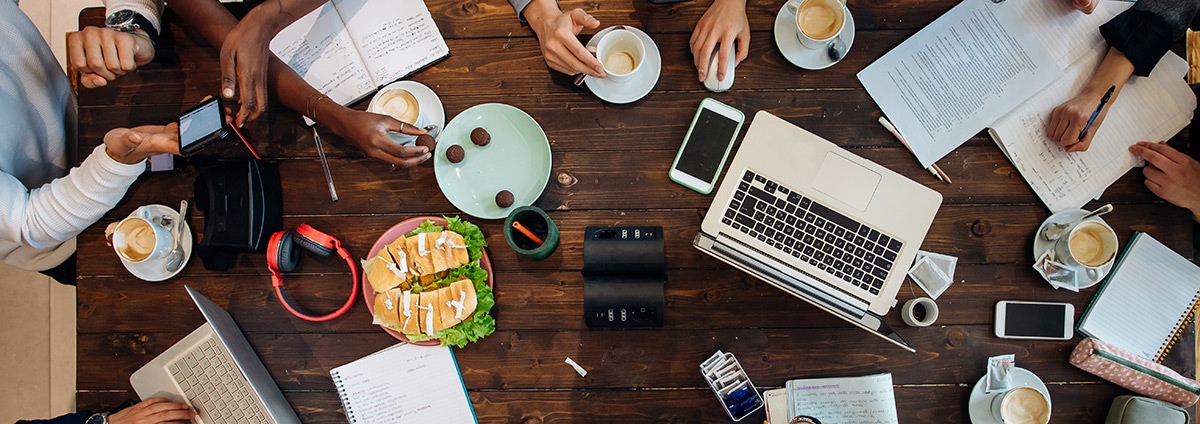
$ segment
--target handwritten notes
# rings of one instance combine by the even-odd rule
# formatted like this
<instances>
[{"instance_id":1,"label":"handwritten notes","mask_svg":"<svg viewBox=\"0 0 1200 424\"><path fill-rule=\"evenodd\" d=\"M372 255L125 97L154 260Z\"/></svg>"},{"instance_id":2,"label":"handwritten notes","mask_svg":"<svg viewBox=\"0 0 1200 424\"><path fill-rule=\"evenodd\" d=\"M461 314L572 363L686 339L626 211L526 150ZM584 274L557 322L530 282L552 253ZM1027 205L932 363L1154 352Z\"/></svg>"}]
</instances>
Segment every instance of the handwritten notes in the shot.
<instances>
[{"instance_id":1,"label":"handwritten notes","mask_svg":"<svg viewBox=\"0 0 1200 424\"><path fill-rule=\"evenodd\" d=\"M799 415L812 416L829 423L886 424L899 424L890 372L871 376L836 378L802 379L788 381L786 385L789 401L789 419Z\"/></svg>"},{"instance_id":2,"label":"handwritten notes","mask_svg":"<svg viewBox=\"0 0 1200 424\"><path fill-rule=\"evenodd\" d=\"M476 420L456 365L453 354L449 347L425 347L402 343L332 370L331 375L340 395L349 422L355 424L412 423L431 422L450 424L474 424Z\"/></svg>"}]
</instances>

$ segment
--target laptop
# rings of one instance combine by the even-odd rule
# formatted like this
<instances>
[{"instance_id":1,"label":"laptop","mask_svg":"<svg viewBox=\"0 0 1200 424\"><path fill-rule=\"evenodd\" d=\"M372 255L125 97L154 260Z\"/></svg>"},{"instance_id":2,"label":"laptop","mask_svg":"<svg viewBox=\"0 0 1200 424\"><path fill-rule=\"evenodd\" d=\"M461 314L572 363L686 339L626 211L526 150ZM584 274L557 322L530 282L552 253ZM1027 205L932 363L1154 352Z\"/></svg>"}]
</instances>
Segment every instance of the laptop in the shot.
<instances>
[{"instance_id":1,"label":"laptop","mask_svg":"<svg viewBox=\"0 0 1200 424\"><path fill-rule=\"evenodd\" d=\"M692 244L700 250L912 352L916 351L881 318L896 304L895 297L943 199L939 193L839 147L834 144L766 112L757 112Z\"/></svg>"},{"instance_id":2,"label":"laptop","mask_svg":"<svg viewBox=\"0 0 1200 424\"><path fill-rule=\"evenodd\" d=\"M192 288L185 287L207 322L134 373L129 380L140 398L164 397L176 401L188 403L198 415L191 421L197 424L297 424L301 422L229 313Z\"/></svg>"}]
</instances>

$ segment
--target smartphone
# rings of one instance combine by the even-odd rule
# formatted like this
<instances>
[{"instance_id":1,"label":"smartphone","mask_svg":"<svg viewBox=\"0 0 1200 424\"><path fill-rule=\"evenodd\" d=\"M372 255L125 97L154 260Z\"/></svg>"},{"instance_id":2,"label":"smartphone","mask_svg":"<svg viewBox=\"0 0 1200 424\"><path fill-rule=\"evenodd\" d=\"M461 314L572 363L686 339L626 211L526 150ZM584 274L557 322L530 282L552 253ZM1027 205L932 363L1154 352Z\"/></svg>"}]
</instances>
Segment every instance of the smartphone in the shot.
<instances>
[{"instance_id":1,"label":"smartphone","mask_svg":"<svg viewBox=\"0 0 1200 424\"><path fill-rule=\"evenodd\" d=\"M1061 303L1010 301L1001 301L996 304L995 319L995 333L997 337L1011 339L1070 340L1073 335L1073 326L1074 308L1073 304Z\"/></svg>"},{"instance_id":2,"label":"smartphone","mask_svg":"<svg viewBox=\"0 0 1200 424\"><path fill-rule=\"evenodd\" d=\"M711 192L743 123L744 115L741 111L710 98L704 98L701 103L686 134L682 145L669 171L669 176L671 180L702 194L707 194Z\"/></svg>"},{"instance_id":3,"label":"smartphone","mask_svg":"<svg viewBox=\"0 0 1200 424\"><path fill-rule=\"evenodd\" d=\"M168 153L164 153L148 157L147 165L147 171L151 173L169 173L182 171L184 161L175 155Z\"/></svg>"},{"instance_id":4,"label":"smartphone","mask_svg":"<svg viewBox=\"0 0 1200 424\"><path fill-rule=\"evenodd\" d=\"M220 99L215 96L202 102L182 113L179 119L179 150L181 156L191 156L206 147L226 137L230 134L227 128Z\"/></svg>"}]
</instances>

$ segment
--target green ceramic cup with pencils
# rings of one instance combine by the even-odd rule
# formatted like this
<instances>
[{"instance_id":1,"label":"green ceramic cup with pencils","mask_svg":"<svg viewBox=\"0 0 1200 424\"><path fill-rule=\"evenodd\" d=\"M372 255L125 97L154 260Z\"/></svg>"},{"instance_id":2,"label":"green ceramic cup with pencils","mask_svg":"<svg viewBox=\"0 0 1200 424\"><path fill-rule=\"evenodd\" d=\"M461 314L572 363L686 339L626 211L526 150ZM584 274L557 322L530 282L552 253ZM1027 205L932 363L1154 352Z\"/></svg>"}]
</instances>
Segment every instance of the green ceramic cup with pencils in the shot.
<instances>
[{"instance_id":1,"label":"green ceramic cup with pencils","mask_svg":"<svg viewBox=\"0 0 1200 424\"><path fill-rule=\"evenodd\" d=\"M542 209L534 206L526 206L514 209L507 218L504 225L504 235L509 246L517 252L531 259L538 260L545 259L553 253L559 242L559 231L556 225Z\"/></svg>"}]
</instances>

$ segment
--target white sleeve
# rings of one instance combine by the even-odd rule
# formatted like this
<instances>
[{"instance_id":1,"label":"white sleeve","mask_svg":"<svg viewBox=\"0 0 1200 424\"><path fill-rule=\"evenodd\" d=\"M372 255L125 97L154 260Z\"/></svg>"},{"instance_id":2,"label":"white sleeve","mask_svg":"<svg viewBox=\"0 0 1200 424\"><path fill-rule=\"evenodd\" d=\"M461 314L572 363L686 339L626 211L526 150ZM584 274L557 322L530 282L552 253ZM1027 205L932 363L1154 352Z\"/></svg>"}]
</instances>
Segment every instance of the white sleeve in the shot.
<instances>
[{"instance_id":1,"label":"white sleeve","mask_svg":"<svg viewBox=\"0 0 1200 424\"><path fill-rule=\"evenodd\" d=\"M116 11L128 9L137 12L151 22L157 32L162 33L161 17L163 12L164 0L104 0L106 11L106 16L110 15Z\"/></svg>"},{"instance_id":2,"label":"white sleeve","mask_svg":"<svg viewBox=\"0 0 1200 424\"><path fill-rule=\"evenodd\" d=\"M123 198L128 188L145 169L145 162L133 165L123 164L111 158L100 144L79 167L71 169L68 175L54 180L39 188L27 191L24 185L12 174L0 173L0 240L41 249L52 247L72 238L97 221Z\"/></svg>"}]
</instances>

